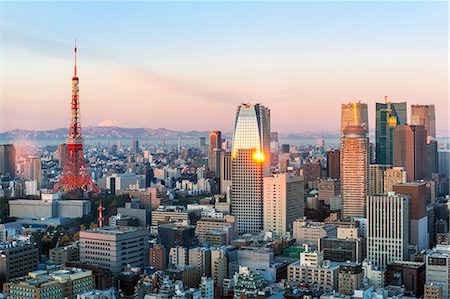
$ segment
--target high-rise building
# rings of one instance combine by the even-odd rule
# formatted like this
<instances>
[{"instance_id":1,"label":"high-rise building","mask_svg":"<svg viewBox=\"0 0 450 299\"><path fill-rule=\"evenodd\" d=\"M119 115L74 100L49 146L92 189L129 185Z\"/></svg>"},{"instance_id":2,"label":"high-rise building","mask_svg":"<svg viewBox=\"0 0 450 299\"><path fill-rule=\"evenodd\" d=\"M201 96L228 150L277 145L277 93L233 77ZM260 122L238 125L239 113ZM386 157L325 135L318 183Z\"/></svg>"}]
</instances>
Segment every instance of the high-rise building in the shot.
<instances>
[{"instance_id":1,"label":"high-rise building","mask_svg":"<svg viewBox=\"0 0 450 299\"><path fill-rule=\"evenodd\" d=\"M26 178L31 181L36 181L37 183L38 189L40 189L42 182L42 162L40 158L36 157L32 157L27 160L26 167Z\"/></svg>"},{"instance_id":2,"label":"high-rise building","mask_svg":"<svg viewBox=\"0 0 450 299\"><path fill-rule=\"evenodd\" d=\"M67 144L65 143L58 145L58 151L57 149L58 155L58 167L62 169L64 166L66 162L67 152Z\"/></svg>"},{"instance_id":3,"label":"high-rise building","mask_svg":"<svg viewBox=\"0 0 450 299\"><path fill-rule=\"evenodd\" d=\"M221 132L219 131L211 131L209 137L209 142L208 163L208 167L210 170L215 172L216 177L220 177L221 176L220 171L220 158L222 150L221 147Z\"/></svg>"},{"instance_id":4,"label":"high-rise building","mask_svg":"<svg viewBox=\"0 0 450 299\"><path fill-rule=\"evenodd\" d=\"M25 241L13 242L5 242L0 245L0 284L2 284L13 278L23 276L32 271L37 270L39 263L39 250L36 245L30 239Z\"/></svg>"},{"instance_id":5,"label":"high-rise building","mask_svg":"<svg viewBox=\"0 0 450 299\"><path fill-rule=\"evenodd\" d=\"M206 138L204 137L199 137L199 147L202 148L206 145Z\"/></svg>"},{"instance_id":6,"label":"high-rise building","mask_svg":"<svg viewBox=\"0 0 450 299\"><path fill-rule=\"evenodd\" d=\"M325 179L321 179L319 182L318 186L319 196L318 195L319 200L324 202L326 205L330 205L331 201L332 198L340 195L341 194L340 187L340 181L337 179L332 178L329 178Z\"/></svg>"},{"instance_id":7,"label":"high-rise building","mask_svg":"<svg viewBox=\"0 0 450 299\"><path fill-rule=\"evenodd\" d=\"M281 236L287 236L289 231L292 233L292 224L295 219L303 217L304 213L304 194L303 180L301 177L286 173L281 173L268 177L264 177L264 232L273 232Z\"/></svg>"},{"instance_id":8,"label":"high-rise building","mask_svg":"<svg viewBox=\"0 0 450 299\"><path fill-rule=\"evenodd\" d=\"M340 179L340 150L338 149L334 149L332 150L327 152L327 176L330 178Z\"/></svg>"},{"instance_id":9,"label":"high-rise building","mask_svg":"<svg viewBox=\"0 0 450 299\"><path fill-rule=\"evenodd\" d=\"M232 213L236 218L236 225L238 233L259 233L263 227L263 177L270 175L270 110L264 106L259 104L252 105L248 104L243 104L238 107L236 117L234 129L232 149L232 178L231 207Z\"/></svg>"},{"instance_id":10,"label":"high-rise building","mask_svg":"<svg viewBox=\"0 0 450 299\"><path fill-rule=\"evenodd\" d=\"M211 131L209 137L209 144L210 150L215 149L221 149L222 142L221 131Z\"/></svg>"},{"instance_id":11,"label":"high-rise building","mask_svg":"<svg viewBox=\"0 0 450 299\"><path fill-rule=\"evenodd\" d=\"M132 152L133 154L137 154L140 150L139 149L139 141L137 140L133 140L132 143Z\"/></svg>"},{"instance_id":12,"label":"high-rise building","mask_svg":"<svg viewBox=\"0 0 450 299\"><path fill-rule=\"evenodd\" d=\"M231 160L231 152L224 152L223 150L220 154L220 192L223 194L227 194L229 195L231 189L232 183L232 173L231 169L232 165ZM229 201L230 200L227 196L227 200Z\"/></svg>"},{"instance_id":13,"label":"high-rise building","mask_svg":"<svg viewBox=\"0 0 450 299\"><path fill-rule=\"evenodd\" d=\"M385 170L384 175L384 192L381 193L387 194L389 192L395 191L394 190L393 186L396 184L406 183L406 173L403 168L404 167L392 167L394 168L387 169Z\"/></svg>"},{"instance_id":14,"label":"high-rise building","mask_svg":"<svg viewBox=\"0 0 450 299\"><path fill-rule=\"evenodd\" d=\"M165 270L167 265L166 254L166 250L163 245L159 245L157 244L149 249L149 266L154 268L158 270L164 271Z\"/></svg>"},{"instance_id":15,"label":"high-rise building","mask_svg":"<svg viewBox=\"0 0 450 299\"><path fill-rule=\"evenodd\" d=\"M370 195L379 194L383 194L384 188L384 174L386 170L391 168L391 165L379 164L370 164L369 169L369 193Z\"/></svg>"},{"instance_id":16,"label":"high-rise building","mask_svg":"<svg viewBox=\"0 0 450 299\"><path fill-rule=\"evenodd\" d=\"M409 228L409 236L410 244L415 245L419 251L428 248L429 241L428 234L428 228L427 205L426 198L427 190L426 183L418 182L411 182L407 183L395 184L393 187L393 191L400 194L407 194L410 198L410 208L409 219L410 223Z\"/></svg>"},{"instance_id":17,"label":"high-rise building","mask_svg":"<svg viewBox=\"0 0 450 299\"><path fill-rule=\"evenodd\" d=\"M16 152L15 148L13 144L1 144L0 147L0 176L10 177L12 179L16 178L15 177L16 171Z\"/></svg>"},{"instance_id":18,"label":"high-rise building","mask_svg":"<svg viewBox=\"0 0 450 299\"><path fill-rule=\"evenodd\" d=\"M367 103L355 102L353 103L342 104L341 111L341 137L343 136L345 128L348 126L361 126L366 129L367 133L369 131L368 112Z\"/></svg>"},{"instance_id":19,"label":"high-rise building","mask_svg":"<svg viewBox=\"0 0 450 299\"><path fill-rule=\"evenodd\" d=\"M368 207L367 216L368 226L367 249L367 260L371 262L382 269L385 269L388 263L399 260L403 260L407 257L409 240L408 236L409 228L409 222L408 218L409 212L409 197L406 195L396 194L392 192L387 195L372 195L368 196Z\"/></svg>"},{"instance_id":20,"label":"high-rise building","mask_svg":"<svg viewBox=\"0 0 450 299\"><path fill-rule=\"evenodd\" d=\"M427 133L427 139L431 138L434 139L436 138L436 134L435 113L435 105L411 105L411 125L420 125L424 126Z\"/></svg>"},{"instance_id":21,"label":"high-rise building","mask_svg":"<svg viewBox=\"0 0 450 299\"><path fill-rule=\"evenodd\" d=\"M393 166L402 167L405 169L407 176L407 181L413 181L423 179L425 178L428 169L427 165L426 142L426 134L425 127L421 125L414 126L408 125L399 125L394 129L393 152Z\"/></svg>"},{"instance_id":22,"label":"high-rise building","mask_svg":"<svg viewBox=\"0 0 450 299\"><path fill-rule=\"evenodd\" d=\"M392 164L392 160L393 154L392 150L393 138L393 131L397 125L407 124L406 102L396 103L389 103L385 97L385 103L376 103L376 160L378 164Z\"/></svg>"},{"instance_id":23,"label":"high-rise building","mask_svg":"<svg viewBox=\"0 0 450 299\"><path fill-rule=\"evenodd\" d=\"M364 127L360 126L348 126L345 128L341 142L342 147L341 152L341 187L342 217L365 217L366 205L366 197L368 193L369 183L369 143L367 135L367 131Z\"/></svg>"},{"instance_id":24,"label":"high-rise building","mask_svg":"<svg viewBox=\"0 0 450 299\"><path fill-rule=\"evenodd\" d=\"M433 174L434 173L438 173L438 145L437 140L433 139L429 140L429 141L426 146L427 156L427 164L428 168L427 169L426 178L428 179L432 178Z\"/></svg>"},{"instance_id":25,"label":"high-rise building","mask_svg":"<svg viewBox=\"0 0 450 299\"><path fill-rule=\"evenodd\" d=\"M364 276L361 264L356 263L348 262L342 264L339 269L338 280L339 289L339 293L345 295L349 294L353 294L354 290L357 290L363 287L363 280Z\"/></svg>"}]
</instances>

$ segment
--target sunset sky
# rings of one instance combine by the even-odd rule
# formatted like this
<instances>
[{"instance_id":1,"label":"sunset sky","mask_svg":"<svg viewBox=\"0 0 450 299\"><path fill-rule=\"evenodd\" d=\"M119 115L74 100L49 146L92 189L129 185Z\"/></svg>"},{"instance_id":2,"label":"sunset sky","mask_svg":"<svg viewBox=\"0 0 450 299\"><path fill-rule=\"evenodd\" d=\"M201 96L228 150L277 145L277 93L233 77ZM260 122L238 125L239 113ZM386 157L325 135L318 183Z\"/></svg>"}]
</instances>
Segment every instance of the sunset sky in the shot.
<instances>
[{"instance_id":1,"label":"sunset sky","mask_svg":"<svg viewBox=\"0 0 450 299\"><path fill-rule=\"evenodd\" d=\"M340 103L358 100L369 103L371 128L375 126L374 105L386 95L394 101L406 101L410 104L436 104L437 130L448 130L448 2L363 2L188 2L113 2L1 2L2 44L0 131L14 129L49 129L68 126L71 80L73 69L73 42L77 37L80 85L81 117L83 125L94 125L108 119L116 121L123 127L161 127L178 130L232 130L237 105L242 102L261 103L269 107L272 115L272 130L287 133L339 129Z\"/></svg>"}]
</instances>

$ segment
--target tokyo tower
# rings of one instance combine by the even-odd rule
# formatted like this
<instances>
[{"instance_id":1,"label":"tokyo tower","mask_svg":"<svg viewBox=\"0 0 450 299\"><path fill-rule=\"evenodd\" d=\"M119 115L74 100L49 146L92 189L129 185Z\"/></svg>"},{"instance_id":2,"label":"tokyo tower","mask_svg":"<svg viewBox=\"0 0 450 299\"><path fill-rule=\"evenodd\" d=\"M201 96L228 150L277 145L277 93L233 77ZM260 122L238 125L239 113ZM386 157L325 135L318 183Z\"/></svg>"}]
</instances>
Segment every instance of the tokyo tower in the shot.
<instances>
[{"instance_id":1,"label":"tokyo tower","mask_svg":"<svg viewBox=\"0 0 450 299\"><path fill-rule=\"evenodd\" d=\"M80 113L79 92L79 80L77 76L77 48L75 44L74 53L74 75L72 79L72 94L70 120L70 126L67 141L67 153L64 166L58 182L54 187L54 191L62 191L66 192L80 189L89 192L98 192L98 188L92 180L89 174L84 156L83 147L83 141L81 133Z\"/></svg>"}]
</instances>

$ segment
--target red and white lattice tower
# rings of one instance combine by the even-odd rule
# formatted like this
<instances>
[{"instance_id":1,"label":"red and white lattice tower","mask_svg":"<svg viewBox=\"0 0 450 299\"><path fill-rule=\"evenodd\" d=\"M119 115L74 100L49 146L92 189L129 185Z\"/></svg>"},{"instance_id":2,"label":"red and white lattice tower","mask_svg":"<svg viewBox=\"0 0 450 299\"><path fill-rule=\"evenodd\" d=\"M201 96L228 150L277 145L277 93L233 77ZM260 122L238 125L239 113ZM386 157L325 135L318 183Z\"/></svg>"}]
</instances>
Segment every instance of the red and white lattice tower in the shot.
<instances>
[{"instance_id":1,"label":"red and white lattice tower","mask_svg":"<svg viewBox=\"0 0 450 299\"><path fill-rule=\"evenodd\" d=\"M89 192L98 192L98 188L92 180L89 174L86 163L83 150L83 141L81 133L80 113L79 92L79 80L77 76L77 49L75 44L74 53L75 57L74 72L74 76L72 79L72 94L69 132L67 140L67 153L65 163L58 182L54 187L54 191L62 191L83 190Z\"/></svg>"},{"instance_id":2,"label":"red and white lattice tower","mask_svg":"<svg viewBox=\"0 0 450 299\"><path fill-rule=\"evenodd\" d=\"M97 207L98 215L98 227L101 228L103 227L104 218L103 216L103 212L105 209L102 204L102 202L100 199L100 203L98 209Z\"/></svg>"}]
</instances>

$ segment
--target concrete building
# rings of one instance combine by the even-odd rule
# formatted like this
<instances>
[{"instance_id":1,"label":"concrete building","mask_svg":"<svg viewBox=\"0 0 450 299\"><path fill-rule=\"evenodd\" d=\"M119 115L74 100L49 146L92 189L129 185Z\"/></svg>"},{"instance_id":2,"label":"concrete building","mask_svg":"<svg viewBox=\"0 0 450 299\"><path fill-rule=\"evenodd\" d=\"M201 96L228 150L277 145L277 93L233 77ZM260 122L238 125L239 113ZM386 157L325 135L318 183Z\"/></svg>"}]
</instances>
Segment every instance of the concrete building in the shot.
<instances>
[{"instance_id":1,"label":"concrete building","mask_svg":"<svg viewBox=\"0 0 450 299\"><path fill-rule=\"evenodd\" d=\"M338 278L339 264L325 260L323 260L323 254L316 251L314 252L304 252L300 254L301 258L299 261L293 263L288 266L288 281L293 282L304 283L314 287L318 287L326 292L329 292L338 289Z\"/></svg>"},{"instance_id":2,"label":"concrete building","mask_svg":"<svg viewBox=\"0 0 450 299\"><path fill-rule=\"evenodd\" d=\"M391 165L381 164L370 164L369 169L369 195L383 194L384 192L384 175L385 171L391 168Z\"/></svg>"},{"instance_id":3,"label":"concrete building","mask_svg":"<svg viewBox=\"0 0 450 299\"><path fill-rule=\"evenodd\" d=\"M225 277L231 277L237 270L237 249L233 246L228 245L228 246L215 247L211 248L211 277L213 278L215 286L222 287Z\"/></svg>"},{"instance_id":4,"label":"concrete building","mask_svg":"<svg viewBox=\"0 0 450 299\"><path fill-rule=\"evenodd\" d=\"M182 206L160 206L159 208L151 212L151 225L154 226L171 222L181 222L185 223L189 225L194 224L197 217L197 212L192 210L188 211Z\"/></svg>"},{"instance_id":5,"label":"concrete building","mask_svg":"<svg viewBox=\"0 0 450 299\"><path fill-rule=\"evenodd\" d=\"M37 299L56 299L65 298L72 299L77 298L77 295L94 289L94 277L91 270L88 270L76 268L65 268L57 268L49 271L43 270L39 270L27 273L29 275L13 279L4 285L4 289L8 297L12 299L34 298Z\"/></svg>"},{"instance_id":6,"label":"concrete building","mask_svg":"<svg viewBox=\"0 0 450 299\"><path fill-rule=\"evenodd\" d=\"M130 227L105 227L92 230L80 231L80 262L90 264L109 269L112 273L117 274L122 271L123 268L128 265L135 267L143 267L148 265L148 250L149 246L148 241L149 235L146 229Z\"/></svg>"},{"instance_id":7,"label":"concrete building","mask_svg":"<svg viewBox=\"0 0 450 299\"><path fill-rule=\"evenodd\" d=\"M134 189L134 190L146 187L146 178L145 174L141 175L137 175L132 173L115 173L106 177L106 189L110 191L112 194L116 194L118 191L128 189Z\"/></svg>"},{"instance_id":8,"label":"concrete building","mask_svg":"<svg viewBox=\"0 0 450 299\"><path fill-rule=\"evenodd\" d=\"M25 241L3 242L0 246L0 284L4 283L10 280L10 279L26 275L28 272L36 270L38 268L39 260L39 250L32 240Z\"/></svg>"},{"instance_id":9,"label":"concrete building","mask_svg":"<svg viewBox=\"0 0 450 299\"><path fill-rule=\"evenodd\" d=\"M432 298L432 294L441 293L436 289L429 286L436 286L440 286L442 289L442 298L449 298L450 266L450 245L438 245L428 253L427 253L425 257L426 271L426 284L431 288L427 289L425 286L425 296Z\"/></svg>"},{"instance_id":10,"label":"concrete building","mask_svg":"<svg viewBox=\"0 0 450 299\"><path fill-rule=\"evenodd\" d=\"M280 236L285 237L292 234L292 224L294 220L300 217L303 217L304 211L304 190L303 181L301 177L286 173L282 173L267 177L264 177L264 232L272 232Z\"/></svg>"},{"instance_id":11,"label":"concrete building","mask_svg":"<svg viewBox=\"0 0 450 299\"><path fill-rule=\"evenodd\" d=\"M362 238L344 238L324 237L319 239L319 251L323 252L325 259L336 262L344 262L348 261L360 263L364 260L364 249L365 243Z\"/></svg>"},{"instance_id":12,"label":"concrete building","mask_svg":"<svg viewBox=\"0 0 450 299\"><path fill-rule=\"evenodd\" d=\"M405 172L403 167L392 167L394 168L387 169L385 170L384 175L384 189L383 194L388 194L388 192L390 192L394 191L393 185L399 184L406 183L406 172Z\"/></svg>"},{"instance_id":13,"label":"concrete building","mask_svg":"<svg viewBox=\"0 0 450 299\"><path fill-rule=\"evenodd\" d=\"M134 202L125 202L125 207L121 207L117 208L117 214L122 215L122 216L133 217L137 219L140 227L144 227L146 228L150 226L150 213L147 209L143 208L139 208L139 204Z\"/></svg>"},{"instance_id":14,"label":"concrete building","mask_svg":"<svg viewBox=\"0 0 450 299\"><path fill-rule=\"evenodd\" d=\"M263 177L270 175L270 110L262 105L258 104L254 105L246 104L241 104L237 110L233 137L232 156L232 178L231 205L232 213L236 218L236 228L239 233L253 233L258 234L263 228Z\"/></svg>"},{"instance_id":15,"label":"concrete building","mask_svg":"<svg viewBox=\"0 0 450 299\"><path fill-rule=\"evenodd\" d=\"M149 266L155 268L155 269L164 271L167 267L166 250L162 245L157 244L155 245L149 249Z\"/></svg>"},{"instance_id":16,"label":"concrete building","mask_svg":"<svg viewBox=\"0 0 450 299\"><path fill-rule=\"evenodd\" d=\"M80 218L90 213L91 209L91 203L87 200L60 200L58 194L42 194L40 200L25 199L9 200L10 215L11 217L22 218L29 218L33 219L40 218Z\"/></svg>"},{"instance_id":17,"label":"concrete building","mask_svg":"<svg viewBox=\"0 0 450 299\"><path fill-rule=\"evenodd\" d=\"M361 264L355 263L347 262L340 265L338 277L339 293L345 295L350 295L354 293L354 291L363 287L363 280L364 276Z\"/></svg>"},{"instance_id":18,"label":"concrete building","mask_svg":"<svg viewBox=\"0 0 450 299\"><path fill-rule=\"evenodd\" d=\"M201 218L197 223L196 228L196 232L198 239L201 244L206 244L207 235L214 231L222 231L225 235L226 243L229 243L235 235L234 228L234 222L231 222L231 218L225 217L223 218Z\"/></svg>"},{"instance_id":19,"label":"concrete building","mask_svg":"<svg viewBox=\"0 0 450 299\"><path fill-rule=\"evenodd\" d=\"M49 259L53 261L57 264L64 264L67 262L75 262L79 260L79 245L77 241L76 243L72 243L71 245L60 247L53 248L49 250Z\"/></svg>"},{"instance_id":20,"label":"concrete building","mask_svg":"<svg viewBox=\"0 0 450 299\"><path fill-rule=\"evenodd\" d=\"M398 167L403 167L406 172L408 182L409 182L426 178L428 168L427 164L426 145L426 131L424 126L401 125L396 127L394 131L393 148L393 166Z\"/></svg>"},{"instance_id":21,"label":"concrete building","mask_svg":"<svg viewBox=\"0 0 450 299\"><path fill-rule=\"evenodd\" d=\"M391 285L393 286L404 287L406 291L411 292L417 297L421 297L424 295L425 273L425 263L421 262L405 261L395 261L388 264L387 267L385 279L385 285Z\"/></svg>"},{"instance_id":22,"label":"concrete building","mask_svg":"<svg viewBox=\"0 0 450 299\"><path fill-rule=\"evenodd\" d=\"M326 205L330 205L331 201L331 199L340 195L341 193L340 186L340 182L338 179L330 178L324 178L326 179L321 179L319 182L318 188L319 194L319 200L324 202Z\"/></svg>"},{"instance_id":23,"label":"concrete building","mask_svg":"<svg viewBox=\"0 0 450 299\"><path fill-rule=\"evenodd\" d=\"M230 198L229 197L231 189L232 184L231 159L231 152L224 152L223 150L220 154L220 191L223 194L227 194L227 199L229 202Z\"/></svg>"},{"instance_id":24,"label":"concrete building","mask_svg":"<svg viewBox=\"0 0 450 299\"><path fill-rule=\"evenodd\" d=\"M309 246L318 247L319 239L325 237L337 237L337 230L334 225L326 224L322 222L316 222L300 219L298 219L293 222L293 237L296 241L297 244L308 244Z\"/></svg>"},{"instance_id":25,"label":"concrete building","mask_svg":"<svg viewBox=\"0 0 450 299\"><path fill-rule=\"evenodd\" d=\"M197 247L189 250L189 265L193 267L195 270L196 281L196 285L199 285L202 281L202 277L211 277L211 251L209 248L201 247Z\"/></svg>"},{"instance_id":26,"label":"concrete building","mask_svg":"<svg viewBox=\"0 0 450 299\"><path fill-rule=\"evenodd\" d=\"M332 150L327 152L327 176L328 178L339 179L340 177L340 150L338 149L334 149Z\"/></svg>"},{"instance_id":27,"label":"concrete building","mask_svg":"<svg viewBox=\"0 0 450 299\"><path fill-rule=\"evenodd\" d=\"M166 257L168 258L169 251L171 247L180 246L190 248L196 247L198 244L198 240L195 235L195 226L189 225L188 226L176 224L167 224L158 226L158 243L164 246L166 253Z\"/></svg>"},{"instance_id":28,"label":"concrete building","mask_svg":"<svg viewBox=\"0 0 450 299\"><path fill-rule=\"evenodd\" d=\"M11 178L9 179L14 179L16 174L16 152L15 148L13 144L0 144L0 177L3 176Z\"/></svg>"},{"instance_id":29,"label":"concrete building","mask_svg":"<svg viewBox=\"0 0 450 299\"><path fill-rule=\"evenodd\" d=\"M439 284L430 283L426 283L424 287L425 290L424 299L439 299L444 298L443 289L443 285Z\"/></svg>"},{"instance_id":30,"label":"concrete building","mask_svg":"<svg viewBox=\"0 0 450 299\"><path fill-rule=\"evenodd\" d=\"M428 246L429 242L428 229L427 204L426 199L426 183L416 182L411 182L407 183L397 184L393 186L393 190L397 193L402 194L407 194L410 198L410 206L409 219L410 223L409 230L409 241L411 245L417 246L418 251L429 248Z\"/></svg>"},{"instance_id":31,"label":"concrete building","mask_svg":"<svg viewBox=\"0 0 450 299\"><path fill-rule=\"evenodd\" d=\"M184 269L188 264L189 266L189 248L188 248L181 246L175 246L169 249L169 257L168 262L169 260L168 268L173 269Z\"/></svg>"},{"instance_id":32,"label":"concrete building","mask_svg":"<svg viewBox=\"0 0 450 299\"><path fill-rule=\"evenodd\" d=\"M409 212L409 196L398 194L392 192L387 195L374 195L368 196L368 209L367 216L368 226L367 249L367 260L371 262L382 269L386 268L388 263L400 260L404 260L408 257L409 231L409 222L408 218Z\"/></svg>"},{"instance_id":33,"label":"concrete building","mask_svg":"<svg viewBox=\"0 0 450 299\"><path fill-rule=\"evenodd\" d=\"M343 130L343 136L341 140L341 198L342 204L341 213L342 217L365 217L366 211L366 197L369 190L369 141L367 135L367 130L361 126L349 126Z\"/></svg>"}]
</instances>

